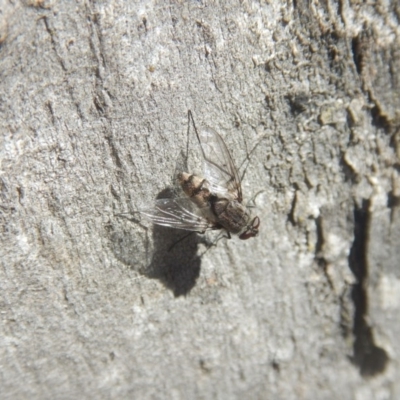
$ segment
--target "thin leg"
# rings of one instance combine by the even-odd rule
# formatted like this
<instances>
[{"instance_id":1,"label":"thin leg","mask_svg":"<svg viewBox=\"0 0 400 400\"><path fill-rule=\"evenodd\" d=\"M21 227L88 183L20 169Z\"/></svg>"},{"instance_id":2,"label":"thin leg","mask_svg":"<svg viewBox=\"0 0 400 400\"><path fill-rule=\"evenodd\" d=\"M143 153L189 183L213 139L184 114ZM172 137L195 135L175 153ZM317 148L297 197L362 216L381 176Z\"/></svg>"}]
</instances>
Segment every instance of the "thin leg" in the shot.
<instances>
[{"instance_id":1,"label":"thin leg","mask_svg":"<svg viewBox=\"0 0 400 400\"><path fill-rule=\"evenodd\" d=\"M217 236L217 237L211 244L205 243L203 244L205 244L207 248L200 256L201 257L205 254L214 246L216 246L218 241L224 238L229 239L231 239L231 234L227 231L225 231Z\"/></svg>"},{"instance_id":2,"label":"thin leg","mask_svg":"<svg viewBox=\"0 0 400 400\"><path fill-rule=\"evenodd\" d=\"M183 236L179 239L176 241L169 247L168 252L170 252L175 246L176 245L187 238L191 235L195 233L199 233L198 232L192 231L187 234Z\"/></svg>"},{"instance_id":3,"label":"thin leg","mask_svg":"<svg viewBox=\"0 0 400 400\"><path fill-rule=\"evenodd\" d=\"M249 201L246 205L248 208L255 208L256 206L256 205L255 201L258 196L259 195L263 192L265 192L265 189L258 191Z\"/></svg>"}]
</instances>

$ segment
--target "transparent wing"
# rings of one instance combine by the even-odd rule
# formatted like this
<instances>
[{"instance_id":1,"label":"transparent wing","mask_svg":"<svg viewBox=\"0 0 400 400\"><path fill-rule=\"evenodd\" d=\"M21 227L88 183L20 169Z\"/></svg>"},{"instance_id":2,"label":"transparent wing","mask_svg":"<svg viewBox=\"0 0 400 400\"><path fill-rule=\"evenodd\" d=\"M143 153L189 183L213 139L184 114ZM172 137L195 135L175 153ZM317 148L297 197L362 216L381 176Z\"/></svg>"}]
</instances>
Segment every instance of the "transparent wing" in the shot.
<instances>
[{"instance_id":1,"label":"transparent wing","mask_svg":"<svg viewBox=\"0 0 400 400\"><path fill-rule=\"evenodd\" d=\"M190 199L186 198L170 198L166 199L160 199L156 200L153 208L140 210L140 213L148 218L155 224L184 230L202 232L214 228L214 224L201 215L200 209L196 209L196 207Z\"/></svg>"},{"instance_id":2,"label":"transparent wing","mask_svg":"<svg viewBox=\"0 0 400 400\"><path fill-rule=\"evenodd\" d=\"M196 133L202 149L204 160L204 164L203 168L204 178L209 182L211 191L219 194L225 197L232 197L242 203L242 193L241 184L238 172L235 166L230 153L225 143L220 135L209 127L199 133Z\"/></svg>"}]
</instances>

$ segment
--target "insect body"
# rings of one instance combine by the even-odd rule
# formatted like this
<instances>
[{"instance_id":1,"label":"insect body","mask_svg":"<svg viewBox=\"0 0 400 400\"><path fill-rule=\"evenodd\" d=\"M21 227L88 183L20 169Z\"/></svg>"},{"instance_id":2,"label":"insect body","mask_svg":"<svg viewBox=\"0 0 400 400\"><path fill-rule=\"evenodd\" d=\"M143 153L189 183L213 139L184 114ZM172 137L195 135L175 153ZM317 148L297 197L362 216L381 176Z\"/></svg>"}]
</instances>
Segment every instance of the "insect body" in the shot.
<instances>
[{"instance_id":1,"label":"insect body","mask_svg":"<svg viewBox=\"0 0 400 400\"><path fill-rule=\"evenodd\" d=\"M238 234L240 239L247 239L257 235L260 222L259 216L252 218L249 209L242 203L243 199L240 178L229 151L220 135L216 132L210 129L205 130L198 133L190 110L187 115L192 119L194 128L202 150L204 162L203 169L204 178L185 172L178 173L177 179L186 197L156 200L154 208L140 212L152 220L155 224L203 233L207 230L223 229L229 234Z\"/></svg>"}]
</instances>

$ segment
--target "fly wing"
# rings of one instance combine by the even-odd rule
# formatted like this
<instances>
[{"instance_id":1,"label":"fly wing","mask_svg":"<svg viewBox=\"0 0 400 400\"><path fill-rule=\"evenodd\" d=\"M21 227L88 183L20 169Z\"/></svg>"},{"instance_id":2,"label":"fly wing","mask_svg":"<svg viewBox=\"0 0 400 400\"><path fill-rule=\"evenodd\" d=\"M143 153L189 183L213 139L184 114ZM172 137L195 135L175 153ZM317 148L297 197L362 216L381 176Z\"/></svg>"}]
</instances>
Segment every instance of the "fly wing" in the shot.
<instances>
[{"instance_id":1,"label":"fly wing","mask_svg":"<svg viewBox=\"0 0 400 400\"><path fill-rule=\"evenodd\" d=\"M201 146L204 159L203 171L205 179L209 182L211 192L219 194L222 196L235 199L242 203L242 192L240 178L230 153L225 143L220 135L209 127L199 133L196 133Z\"/></svg>"},{"instance_id":2,"label":"fly wing","mask_svg":"<svg viewBox=\"0 0 400 400\"><path fill-rule=\"evenodd\" d=\"M201 215L201 211L197 208L189 198L168 198L166 199L160 199L156 200L153 208L140 210L140 213L148 218L155 224L163 226L192 231L203 232L214 227L214 224Z\"/></svg>"}]
</instances>

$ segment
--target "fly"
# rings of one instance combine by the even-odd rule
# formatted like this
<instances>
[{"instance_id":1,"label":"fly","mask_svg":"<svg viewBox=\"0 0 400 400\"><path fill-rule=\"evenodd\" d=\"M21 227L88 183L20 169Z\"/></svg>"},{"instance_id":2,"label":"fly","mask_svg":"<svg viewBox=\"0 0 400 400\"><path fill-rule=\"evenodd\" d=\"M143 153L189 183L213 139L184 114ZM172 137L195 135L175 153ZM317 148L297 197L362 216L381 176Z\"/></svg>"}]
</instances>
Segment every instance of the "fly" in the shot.
<instances>
[{"instance_id":1,"label":"fly","mask_svg":"<svg viewBox=\"0 0 400 400\"><path fill-rule=\"evenodd\" d=\"M189 109L188 114L189 124L191 118L203 155L203 177L181 171L177 175L177 179L186 197L180 197L156 200L152 208L139 211L151 220L154 224L201 233L205 233L208 230L226 230L229 239L233 233L239 235L240 239L244 240L257 236L260 223L259 216L252 217L249 209L244 205L240 178L228 148L220 135L211 128L198 132L191 112Z\"/></svg>"}]
</instances>

